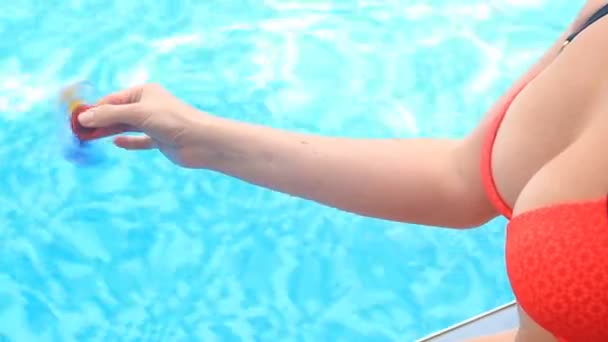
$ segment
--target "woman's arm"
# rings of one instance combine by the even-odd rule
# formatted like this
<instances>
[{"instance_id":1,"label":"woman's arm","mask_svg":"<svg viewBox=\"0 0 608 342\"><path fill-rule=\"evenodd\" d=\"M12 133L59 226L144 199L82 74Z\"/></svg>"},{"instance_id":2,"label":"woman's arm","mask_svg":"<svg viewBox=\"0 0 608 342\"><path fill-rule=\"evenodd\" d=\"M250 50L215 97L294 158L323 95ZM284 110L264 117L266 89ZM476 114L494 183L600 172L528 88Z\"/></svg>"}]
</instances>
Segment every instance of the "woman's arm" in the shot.
<instances>
[{"instance_id":1,"label":"woman's arm","mask_svg":"<svg viewBox=\"0 0 608 342\"><path fill-rule=\"evenodd\" d=\"M445 139L359 139L337 138L294 133L222 119L215 119L210 123L206 122L201 134L204 157L208 162L209 168L261 186L318 202L362 215L435 226L466 227L478 225L494 215L483 194L470 191L477 188L479 180L473 176L456 171L463 168L459 164L467 161L462 158L462 141Z\"/></svg>"},{"instance_id":2,"label":"woman's arm","mask_svg":"<svg viewBox=\"0 0 608 342\"><path fill-rule=\"evenodd\" d=\"M527 83L546 67L558 54L567 33L564 33L542 57L513 86L489 111L486 117L472 133L463 139L358 139L336 138L294 133L218 118L205 122L201 135L204 158L209 161L209 168L261 186L362 215L398 221L435 226L461 228L478 226L497 215L488 201L481 183L480 167L481 149L489 121L503 105L504 100L522 83Z\"/></svg>"},{"instance_id":3,"label":"woman's arm","mask_svg":"<svg viewBox=\"0 0 608 342\"><path fill-rule=\"evenodd\" d=\"M474 131L463 139L358 139L336 138L294 133L218 118L205 122L201 134L202 155L209 161L209 168L261 186L362 215L398 221L435 226L461 228L479 226L497 215L488 200L481 182L480 166L481 150L489 122L513 91L529 81L550 64L558 54L567 33L564 33L540 59L501 97Z\"/></svg>"},{"instance_id":4,"label":"woman's arm","mask_svg":"<svg viewBox=\"0 0 608 342\"><path fill-rule=\"evenodd\" d=\"M116 137L115 144L130 149L158 148L174 161L192 167L205 167L272 189L366 216L427 225L450 227L476 227L494 217L496 213L489 202L482 186L480 171L481 148L486 135L489 119L496 115L513 88L497 102L477 128L463 139L351 139L292 133L261 126L247 124L198 113L158 86L140 86L110 95L99 101L98 106L82 114L78 119L86 127L105 129L127 126L147 134L142 137ZM563 40L564 36L513 86L518 89L520 83L528 81L546 67L556 56Z\"/></svg>"}]
</instances>

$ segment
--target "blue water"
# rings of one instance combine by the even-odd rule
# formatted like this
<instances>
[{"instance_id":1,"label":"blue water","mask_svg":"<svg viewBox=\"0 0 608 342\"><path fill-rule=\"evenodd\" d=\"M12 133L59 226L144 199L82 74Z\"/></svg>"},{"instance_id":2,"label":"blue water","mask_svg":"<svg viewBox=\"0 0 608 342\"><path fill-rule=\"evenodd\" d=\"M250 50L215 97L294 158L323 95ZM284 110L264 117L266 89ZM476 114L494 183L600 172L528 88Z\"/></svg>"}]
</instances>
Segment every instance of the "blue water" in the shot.
<instances>
[{"instance_id":1,"label":"blue water","mask_svg":"<svg viewBox=\"0 0 608 342\"><path fill-rule=\"evenodd\" d=\"M12 0L0 5L0 280L0 341L410 341L513 299L504 268L504 220L498 219L478 230L458 231L408 225L363 218L263 189L211 172L178 169L155 152L131 153L113 148L108 140L98 143L90 156L72 149L56 104L58 89L74 81L90 80L101 94L146 81L160 82L178 96L200 108L227 117L306 132L366 137L463 136L501 92L542 53L569 21L580 4L569 0L505 1L470 0L386 1L258 0L58 1Z\"/></svg>"}]
</instances>

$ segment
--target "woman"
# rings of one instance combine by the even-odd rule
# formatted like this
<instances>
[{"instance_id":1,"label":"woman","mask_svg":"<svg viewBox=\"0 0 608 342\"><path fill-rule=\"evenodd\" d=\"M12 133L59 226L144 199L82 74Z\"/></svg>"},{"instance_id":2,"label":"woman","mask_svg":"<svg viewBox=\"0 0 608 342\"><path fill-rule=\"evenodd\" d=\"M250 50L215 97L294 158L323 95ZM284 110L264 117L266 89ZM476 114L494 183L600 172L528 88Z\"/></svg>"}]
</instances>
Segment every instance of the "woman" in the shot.
<instances>
[{"instance_id":1,"label":"woman","mask_svg":"<svg viewBox=\"0 0 608 342\"><path fill-rule=\"evenodd\" d=\"M462 139L400 139L373 140L326 137L294 133L232 121L200 112L177 99L158 85L144 85L109 95L100 101L100 106L80 115L82 126L104 130L107 135L131 130L146 133L142 136L119 136L114 139L117 146L132 150L158 149L174 162L185 167L214 170L262 186L363 215L411 223L457 228L477 227L500 214L508 218L506 254L509 277L520 308L521 323L518 330L487 338L498 341L608 341L608 312L608 213L606 197L608 190L608 155L601 150L608 144L608 43L608 17L603 16L608 9L601 0L587 2L572 25L544 55L494 106L475 130Z\"/></svg>"}]
</instances>

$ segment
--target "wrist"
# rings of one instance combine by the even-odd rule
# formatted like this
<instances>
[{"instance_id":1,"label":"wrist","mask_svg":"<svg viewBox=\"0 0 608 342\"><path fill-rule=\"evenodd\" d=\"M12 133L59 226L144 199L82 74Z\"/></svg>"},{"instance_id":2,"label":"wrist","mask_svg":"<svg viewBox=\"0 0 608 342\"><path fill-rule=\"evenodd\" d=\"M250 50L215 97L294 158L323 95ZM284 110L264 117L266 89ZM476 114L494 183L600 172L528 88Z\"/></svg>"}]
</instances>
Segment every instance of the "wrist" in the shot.
<instances>
[{"instance_id":1,"label":"wrist","mask_svg":"<svg viewBox=\"0 0 608 342\"><path fill-rule=\"evenodd\" d=\"M190 116L192 120L189 124L190 137L188 143L184 144L184 149L190 153L195 163L195 168L202 168L217 171L221 171L229 163L234 159L234 155L238 153L235 149L233 141L237 139L233 122L192 108Z\"/></svg>"}]
</instances>

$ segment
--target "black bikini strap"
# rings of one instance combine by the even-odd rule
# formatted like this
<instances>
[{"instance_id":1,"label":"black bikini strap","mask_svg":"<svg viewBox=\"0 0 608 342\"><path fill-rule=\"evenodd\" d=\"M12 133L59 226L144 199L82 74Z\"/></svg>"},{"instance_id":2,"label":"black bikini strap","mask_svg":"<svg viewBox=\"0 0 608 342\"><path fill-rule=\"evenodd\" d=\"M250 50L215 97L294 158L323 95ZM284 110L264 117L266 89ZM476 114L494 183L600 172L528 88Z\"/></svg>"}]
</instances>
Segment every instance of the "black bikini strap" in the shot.
<instances>
[{"instance_id":1,"label":"black bikini strap","mask_svg":"<svg viewBox=\"0 0 608 342\"><path fill-rule=\"evenodd\" d=\"M563 46L565 46L569 43L579 34L588 27L595 22L608 14L608 4L606 4L594 13L580 28L568 36L565 41Z\"/></svg>"}]
</instances>

